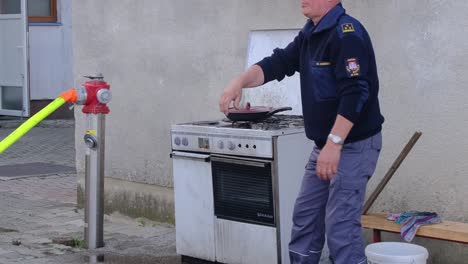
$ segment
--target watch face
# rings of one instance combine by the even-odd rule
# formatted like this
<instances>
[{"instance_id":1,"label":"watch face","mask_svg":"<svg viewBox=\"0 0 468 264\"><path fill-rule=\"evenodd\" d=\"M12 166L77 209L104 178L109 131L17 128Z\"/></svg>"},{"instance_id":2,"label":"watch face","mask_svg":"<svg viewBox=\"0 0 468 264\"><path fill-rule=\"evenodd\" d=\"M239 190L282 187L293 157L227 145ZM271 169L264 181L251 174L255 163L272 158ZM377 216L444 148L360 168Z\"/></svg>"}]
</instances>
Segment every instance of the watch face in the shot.
<instances>
[{"instance_id":1,"label":"watch face","mask_svg":"<svg viewBox=\"0 0 468 264\"><path fill-rule=\"evenodd\" d=\"M330 134L329 137L333 143L338 144L342 144L342 140L341 137L334 135Z\"/></svg>"}]
</instances>

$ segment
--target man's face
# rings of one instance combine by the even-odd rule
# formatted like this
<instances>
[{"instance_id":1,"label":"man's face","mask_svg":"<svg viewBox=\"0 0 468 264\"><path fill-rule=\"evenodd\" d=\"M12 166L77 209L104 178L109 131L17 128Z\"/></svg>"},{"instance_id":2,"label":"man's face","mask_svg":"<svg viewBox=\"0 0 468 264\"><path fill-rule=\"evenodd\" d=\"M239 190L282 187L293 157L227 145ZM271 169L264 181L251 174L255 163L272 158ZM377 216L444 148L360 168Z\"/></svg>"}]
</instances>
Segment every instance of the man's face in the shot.
<instances>
[{"instance_id":1,"label":"man's face","mask_svg":"<svg viewBox=\"0 0 468 264\"><path fill-rule=\"evenodd\" d=\"M315 18L319 18L323 16L336 4L335 0L329 1L331 0L301 0L301 5L303 14L307 17L311 19Z\"/></svg>"}]
</instances>

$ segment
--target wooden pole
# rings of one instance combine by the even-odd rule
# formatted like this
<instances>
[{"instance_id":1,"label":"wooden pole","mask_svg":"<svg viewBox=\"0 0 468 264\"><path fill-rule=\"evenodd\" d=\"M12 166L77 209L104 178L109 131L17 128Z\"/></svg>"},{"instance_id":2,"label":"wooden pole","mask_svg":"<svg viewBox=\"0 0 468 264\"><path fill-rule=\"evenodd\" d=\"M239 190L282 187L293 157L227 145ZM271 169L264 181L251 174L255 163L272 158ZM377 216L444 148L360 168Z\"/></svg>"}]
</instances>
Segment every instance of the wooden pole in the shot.
<instances>
[{"instance_id":1,"label":"wooden pole","mask_svg":"<svg viewBox=\"0 0 468 264\"><path fill-rule=\"evenodd\" d=\"M412 137L403 149L386 174L382 180L368 199L365 204L363 211L363 215L367 214L368 211L382 191L393 175L400 166L413 147L421 136L423 132L415 132Z\"/></svg>"}]
</instances>

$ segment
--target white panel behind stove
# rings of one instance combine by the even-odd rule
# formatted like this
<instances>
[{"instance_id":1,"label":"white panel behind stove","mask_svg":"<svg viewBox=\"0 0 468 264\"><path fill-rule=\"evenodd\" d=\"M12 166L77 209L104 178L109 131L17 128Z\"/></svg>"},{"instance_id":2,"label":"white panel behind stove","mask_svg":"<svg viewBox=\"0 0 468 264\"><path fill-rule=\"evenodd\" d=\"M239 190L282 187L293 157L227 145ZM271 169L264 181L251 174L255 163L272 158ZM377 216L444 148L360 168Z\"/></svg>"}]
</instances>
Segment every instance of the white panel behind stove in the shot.
<instances>
[{"instance_id":1,"label":"white panel behind stove","mask_svg":"<svg viewBox=\"0 0 468 264\"><path fill-rule=\"evenodd\" d=\"M253 89L244 89L242 103L249 102L253 105L257 105L277 107L289 106L293 108L293 110L288 112L284 112L284 114L289 114L302 115L299 73L297 73L291 77L287 77L280 82L275 80L261 87ZM270 56L275 48L284 48L293 40L298 33L300 29L290 29L286 30L267 30L251 31L249 37L249 41L247 57L247 68L267 56Z\"/></svg>"}]
</instances>

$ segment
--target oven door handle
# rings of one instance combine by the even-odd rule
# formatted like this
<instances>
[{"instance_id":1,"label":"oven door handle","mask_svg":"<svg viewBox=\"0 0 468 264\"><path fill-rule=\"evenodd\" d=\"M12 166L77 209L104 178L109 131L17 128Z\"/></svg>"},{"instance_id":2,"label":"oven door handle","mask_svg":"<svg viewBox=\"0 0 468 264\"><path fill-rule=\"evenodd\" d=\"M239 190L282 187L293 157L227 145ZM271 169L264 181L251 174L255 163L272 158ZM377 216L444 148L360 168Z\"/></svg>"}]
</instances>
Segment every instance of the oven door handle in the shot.
<instances>
[{"instance_id":1,"label":"oven door handle","mask_svg":"<svg viewBox=\"0 0 468 264\"><path fill-rule=\"evenodd\" d=\"M213 156L212 158L211 156L211 160L217 162L231 163L235 164L251 166L256 167L260 167L265 168L267 165L272 163L267 161L262 161L250 159L244 159L228 158Z\"/></svg>"},{"instance_id":2,"label":"oven door handle","mask_svg":"<svg viewBox=\"0 0 468 264\"><path fill-rule=\"evenodd\" d=\"M172 151L174 152L170 153L170 158L178 157L182 158L193 159L203 160L206 162L210 162L210 156L208 155L193 153L184 152L176 151Z\"/></svg>"}]
</instances>

